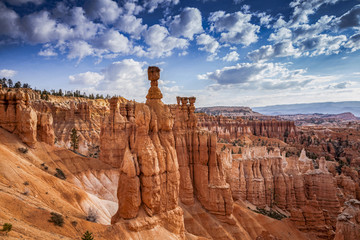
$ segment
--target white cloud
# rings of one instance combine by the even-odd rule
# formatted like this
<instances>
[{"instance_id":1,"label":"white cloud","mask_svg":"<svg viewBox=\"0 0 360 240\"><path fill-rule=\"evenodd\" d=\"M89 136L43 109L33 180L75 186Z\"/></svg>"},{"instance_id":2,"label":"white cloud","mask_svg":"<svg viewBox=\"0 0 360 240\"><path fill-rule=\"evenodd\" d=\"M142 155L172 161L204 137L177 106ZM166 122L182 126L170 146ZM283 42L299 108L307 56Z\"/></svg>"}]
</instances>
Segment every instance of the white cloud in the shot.
<instances>
[{"instance_id":1,"label":"white cloud","mask_svg":"<svg viewBox=\"0 0 360 240\"><path fill-rule=\"evenodd\" d=\"M360 33L358 33L353 35L352 35L345 44L344 47L349 48L351 52L354 52L360 49Z\"/></svg>"},{"instance_id":2,"label":"white cloud","mask_svg":"<svg viewBox=\"0 0 360 240\"><path fill-rule=\"evenodd\" d=\"M221 59L224 61L228 61L229 62L234 61L238 61L239 57L239 54L235 51L233 51L229 53Z\"/></svg>"},{"instance_id":3,"label":"white cloud","mask_svg":"<svg viewBox=\"0 0 360 240\"><path fill-rule=\"evenodd\" d=\"M72 84L78 84L83 85L96 86L98 85L100 81L104 79L104 76L98 73L94 72L84 72L86 73L82 73L75 75L70 75L69 77L71 85Z\"/></svg>"},{"instance_id":4,"label":"white cloud","mask_svg":"<svg viewBox=\"0 0 360 240\"><path fill-rule=\"evenodd\" d=\"M344 89L351 85L351 83L349 82L342 82L340 83L339 83L333 86L335 88L340 89Z\"/></svg>"},{"instance_id":5,"label":"white cloud","mask_svg":"<svg viewBox=\"0 0 360 240\"><path fill-rule=\"evenodd\" d=\"M196 38L197 42L197 45L203 45L203 47L200 47L199 50L205 51L207 52L214 53L218 50L220 46L218 42L212 37L206 34L201 34Z\"/></svg>"},{"instance_id":6,"label":"white cloud","mask_svg":"<svg viewBox=\"0 0 360 240\"><path fill-rule=\"evenodd\" d=\"M2 35L9 36L14 38L19 36L20 35L19 24L18 25L19 18L18 14L14 11L10 9L7 8L4 3L0 2L0 35Z\"/></svg>"},{"instance_id":7,"label":"white cloud","mask_svg":"<svg viewBox=\"0 0 360 240\"><path fill-rule=\"evenodd\" d=\"M111 0L90 0L85 2L84 8L86 12L86 13L90 18L91 19L100 19L103 23L110 24L112 23L118 18L122 11L119 7L117 3Z\"/></svg>"},{"instance_id":8,"label":"white cloud","mask_svg":"<svg viewBox=\"0 0 360 240\"><path fill-rule=\"evenodd\" d=\"M339 53L340 49L341 46L345 44L345 42L347 39L345 35L332 36L324 34L320 35L305 39L305 40L299 43L299 46L300 50L306 52L302 54L310 54L310 56L325 55L335 54Z\"/></svg>"},{"instance_id":9,"label":"white cloud","mask_svg":"<svg viewBox=\"0 0 360 240\"><path fill-rule=\"evenodd\" d=\"M36 5L39 5L43 3L45 1L43 0L4 0L7 2L12 5L18 6L24 4L28 3L32 3Z\"/></svg>"},{"instance_id":10,"label":"white cloud","mask_svg":"<svg viewBox=\"0 0 360 240\"><path fill-rule=\"evenodd\" d=\"M148 8L148 12L152 13L160 5L167 7L171 6L172 5L176 5L181 1L177 0L146 0L148 1L144 1L144 7L147 8Z\"/></svg>"},{"instance_id":11,"label":"white cloud","mask_svg":"<svg viewBox=\"0 0 360 240\"><path fill-rule=\"evenodd\" d=\"M57 24L56 21L50 18L50 13L46 11L41 11L25 16L22 21L22 30L28 40L34 43L44 43L59 39L64 39L69 32L69 30L66 25L61 24Z\"/></svg>"},{"instance_id":12,"label":"white cloud","mask_svg":"<svg viewBox=\"0 0 360 240\"><path fill-rule=\"evenodd\" d=\"M110 51L116 53L129 53L132 49L131 43L129 41L126 37L113 29L111 29L107 31L96 40L98 48L103 49L106 51Z\"/></svg>"},{"instance_id":13,"label":"white cloud","mask_svg":"<svg viewBox=\"0 0 360 240\"><path fill-rule=\"evenodd\" d=\"M189 43L186 39L177 38L170 36L168 31L165 27L155 24L148 29L144 34L144 38L147 45L149 45L148 51L143 53L147 56L151 58L168 56L172 55L172 51L177 48L178 49L186 49Z\"/></svg>"},{"instance_id":14,"label":"white cloud","mask_svg":"<svg viewBox=\"0 0 360 240\"><path fill-rule=\"evenodd\" d=\"M173 36L178 37L182 36L191 40L193 39L194 34L197 34L203 32L201 12L196 8L190 8L188 7L183 10L180 15L175 16L174 19L170 22L169 27L170 32Z\"/></svg>"},{"instance_id":15,"label":"white cloud","mask_svg":"<svg viewBox=\"0 0 360 240\"><path fill-rule=\"evenodd\" d=\"M1 70L0 71L0 77L2 78L6 77L4 78L10 78L16 75L17 73L17 71L8 69L3 69Z\"/></svg>"},{"instance_id":16,"label":"white cloud","mask_svg":"<svg viewBox=\"0 0 360 240\"><path fill-rule=\"evenodd\" d=\"M221 33L220 41L228 43L241 44L247 46L257 41L259 36L255 35L260 31L260 27L251 23L250 22L252 15L247 13L243 13L239 11L231 14L227 13L227 14L223 11L218 11L210 14L209 21L211 24L211 29Z\"/></svg>"},{"instance_id":17,"label":"white cloud","mask_svg":"<svg viewBox=\"0 0 360 240\"><path fill-rule=\"evenodd\" d=\"M38 54L39 56L50 57L59 55L55 52L55 51L53 47L49 44L45 44Z\"/></svg>"},{"instance_id":18,"label":"white cloud","mask_svg":"<svg viewBox=\"0 0 360 240\"><path fill-rule=\"evenodd\" d=\"M262 13L257 13L256 15L260 20L260 25L264 26L268 28L270 28L270 23L273 19L272 17L264 12L260 12Z\"/></svg>"},{"instance_id":19,"label":"white cloud","mask_svg":"<svg viewBox=\"0 0 360 240\"><path fill-rule=\"evenodd\" d=\"M114 95L119 95L131 100L135 98L138 101L143 101L150 84L150 83L147 79L147 71L145 67L146 62L138 62L132 59L124 59L124 60L111 63L111 64L103 69L99 72L86 72L68 76L71 84L76 84L83 85L86 90L91 92Z\"/></svg>"},{"instance_id":20,"label":"white cloud","mask_svg":"<svg viewBox=\"0 0 360 240\"><path fill-rule=\"evenodd\" d=\"M198 76L199 79L207 79L215 81L215 85L209 87L219 89L234 85L238 85L242 88L253 89L280 89L301 87L304 86L312 81L311 76L304 75L305 71L304 69L289 70L284 64L276 63L239 63L236 65L228 67L204 74Z\"/></svg>"},{"instance_id":21,"label":"white cloud","mask_svg":"<svg viewBox=\"0 0 360 240\"><path fill-rule=\"evenodd\" d=\"M78 58L78 64L84 57L94 55L95 53L95 52L91 45L90 46L87 42L83 41L79 40L81 41L74 41L69 43L68 48L69 48L68 59L73 59Z\"/></svg>"},{"instance_id":22,"label":"white cloud","mask_svg":"<svg viewBox=\"0 0 360 240\"><path fill-rule=\"evenodd\" d=\"M146 30L147 26L146 23L144 26L142 23L142 19L140 18L138 18L133 15L122 15L124 16L120 16L116 24L116 26L119 30L130 34L131 36L132 37L136 39L140 38L141 33L145 30Z\"/></svg>"},{"instance_id":23,"label":"white cloud","mask_svg":"<svg viewBox=\"0 0 360 240\"><path fill-rule=\"evenodd\" d=\"M290 21L291 25L295 26L300 24L307 23L309 22L308 16L314 14L322 5L327 4L334 4L340 0L304 0L306 1L298 0L294 0L288 5L293 8L294 8L293 14Z\"/></svg>"},{"instance_id":24,"label":"white cloud","mask_svg":"<svg viewBox=\"0 0 360 240\"><path fill-rule=\"evenodd\" d=\"M147 73L145 68L143 68L145 64L144 62L138 62L132 59L125 59L118 62L113 63L102 71L102 75L104 76L104 80L100 83L99 88L105 90L109 90L121 95L129 99L136 97L139 99L144 100L144 96L146 95L147 88L150 84L146 77Z\"/></svg>"},{"instance_id":25,"label":"white cloud","mask_svg":"<svg viewBox=\"0 0 360 240\"><path fill-rule=\"evenodd\" d=\"M136 4L136 0L134 2L130 2L130 1L125 2L125 3L123 7L125 10L128 16L129 15L136 15L143 11L145 9L141 6Z\"/></svg>"},{"instance_id":26,"label":"white cloud","mask_svg":"<svg viewBox=\"0 0 360 240\"><path fill-rule=\"evenodd\" d=\"M277 43L273 45L265 45L256 50L252 51L253 52L248 53L248 58L255 62L260 61L268 60L277 57L285 57L290 56L299 57L301 54L298 49L294 48L291 41L286 41L278 43Z\"/></svg>"}]
</instances>

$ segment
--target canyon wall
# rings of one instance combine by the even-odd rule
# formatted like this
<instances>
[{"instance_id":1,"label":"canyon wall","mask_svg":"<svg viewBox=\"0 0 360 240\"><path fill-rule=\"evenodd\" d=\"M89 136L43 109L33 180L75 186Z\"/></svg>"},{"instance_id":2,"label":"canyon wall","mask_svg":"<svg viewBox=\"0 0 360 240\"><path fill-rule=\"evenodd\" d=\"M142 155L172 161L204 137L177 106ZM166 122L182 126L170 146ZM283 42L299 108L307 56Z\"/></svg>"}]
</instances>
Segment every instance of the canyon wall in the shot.
<instances>
[{"instance_id":1,"label":"canyon wall","mask_svg":"<svg viewBox=\"0 0 360 240\"><path fill-rule=\"evenodd\" d=\"M222 116L210 116L206 114L202 113L197 113L198 121L198 125L200 128L208 130L217 134L218 137L227 140L231 140L239 138L245 134L252 134L256 136L261 136L271 138L277 138L284 141L295 141L297 134L295 125L293 121L264 120L246 120L239 117L235 118L231 118Z\"/></svg>"},{"instance_id":2,"label":"canyon wall","mask_svg":"<svg viewBox=\"0 0 360 240\"><path fill-rule=\"evenodd\" d=\"M277 207L288 213L291 219L301 231L314 234L319 238L330 239L334 238L337 221L337 217L340 212L341 206L341 202L338 196L344 192L337 185L336 180L333 176L327 169L324 157L319 160L319 169L314 169L312 160L307 158L303 150L300 157L293 156L286 159L284 152L281 156L279 149L273 151L269 151L264 147L243 148L243 154L232 159L232 166L229 176L229 180L234 200L239 200L247 201L260 208L271 207Z\"/></svg>"},{"instance_id":3,"label":"canyon wall","mask_svg":"<svg viewBox=\"0 0 360 240\"><path fill-rule=\"evenodd\" d=\"M188 98L184 97L177 97L177 105L171 106L171 110L175 118L174 130L175 140L175 144L179 163L180 173L180 198L182 202L187 205L192 205L195 197L207 211L215 215L220 219L229 223L233 223L232 217L233 207L233 200L231 196L230 186L226 181L226 177L222 159L218 153L216 148L217 144L217 135L208 131L197 128L197 118L194 112L195 108L194 104L196 99L193 97Z\"/></svg>"},{"instance_id":4,"label":"canyon wall","mask_svg":"<svg viewBox=\"0 0 360 240\"><path fill-rule=\"evenodd\" d=\"M17 135L21 138L24 143L33 148L38 140L53 145L55 136L52 125L53 121L52 115L45 111L36 111L31 104L31 102L39 98L38 94L30 90L12 90L0 89L0 126L8 131Z\"/></svg>"}]
</instances>

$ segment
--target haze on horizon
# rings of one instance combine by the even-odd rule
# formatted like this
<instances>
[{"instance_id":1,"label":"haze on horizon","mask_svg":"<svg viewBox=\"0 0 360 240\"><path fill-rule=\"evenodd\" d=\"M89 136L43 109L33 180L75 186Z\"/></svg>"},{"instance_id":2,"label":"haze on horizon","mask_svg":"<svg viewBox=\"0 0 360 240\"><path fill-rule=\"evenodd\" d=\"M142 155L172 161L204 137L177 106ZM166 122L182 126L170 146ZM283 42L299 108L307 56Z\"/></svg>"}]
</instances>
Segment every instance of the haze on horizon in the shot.
<instances>
[{"instance_id":1,"label":"haze on horizon","mask_svg":"<svg viewBox=\"0 0 360 240\"><path fill-rule=\"evenodd\" d=\"M360 0L297 0L284 2L280 0L269 1L261 0L195 0L191 1L175 0L120 1L104 0L75 1L15 0L1 0L0 5L0 77L28 83L34 88L45 89L81 90L90 93L120 95L140 102L144 101L149 83L146 72L148 65L156 65L162 68L160 86L166 103L175 103L175 96L197 96L197 106L248 106L252 107L270 105L319 102L358 101L360 89Z\"/></svg>"}]
</instances>

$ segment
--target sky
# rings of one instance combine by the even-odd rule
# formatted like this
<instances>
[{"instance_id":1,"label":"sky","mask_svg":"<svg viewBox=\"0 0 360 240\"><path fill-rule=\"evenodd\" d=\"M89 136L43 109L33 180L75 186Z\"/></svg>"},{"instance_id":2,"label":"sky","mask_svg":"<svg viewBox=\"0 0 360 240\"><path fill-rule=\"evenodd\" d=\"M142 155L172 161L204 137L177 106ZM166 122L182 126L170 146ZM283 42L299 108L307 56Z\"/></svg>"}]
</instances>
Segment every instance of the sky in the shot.
<instances>
[{"instance_id":1,"label":"sky","mask_svg":"<svg viewBox=\"0 0 360 240\"><path fill-rule=\"evenodd\" d=\"M159 85L164 96L163 101L168 104L176 103L176 96L197 96L196 106L248 106L253 107L282 104L321 102L358 101L360 90L360 0L192 0L132 0L128 1L98 0L69 0L57 1L35 0L0 0L0 77L28 83L34 88L45 89L80 90L87 93L118 95L144 103L150 83L147 79L147 67L156 65L162 70Z\"/></svg>"}]
</instances>

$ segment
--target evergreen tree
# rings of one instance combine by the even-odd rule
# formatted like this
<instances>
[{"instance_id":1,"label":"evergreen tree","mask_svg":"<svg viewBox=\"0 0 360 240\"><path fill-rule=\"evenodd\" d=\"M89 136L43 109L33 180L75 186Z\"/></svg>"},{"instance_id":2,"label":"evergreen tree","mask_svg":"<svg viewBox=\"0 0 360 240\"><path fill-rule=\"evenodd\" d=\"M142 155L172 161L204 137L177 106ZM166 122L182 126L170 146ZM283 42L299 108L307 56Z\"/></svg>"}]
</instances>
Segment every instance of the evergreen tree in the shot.
<instances>
[{"instance_id":1,"label":"evergreen tree","mask_svg":"<svg viewBox=\"0 0 360 240\"><path fill-rule=\"evenodd\" d=\"M79 137L77 134L77 131L74 127L72 130L71 137L71 145L73 149L73 151L77 151L75 150L78 149Z\"/></svg>"},{"instance_id":2,"label":"evergreen tree","mask_svg":"<svg viewBox=\"0 0 360 240\"><path fill-rule=\"evenodd\" d=\"M21 82L19 81L17 81L14 86L14 88L21 88Z\"/></svg>"},{"instance_id":3,"label":"evergreen tree","mask_svg":"<svg viewBox=\"0 0 360 240\"><path fill-rule=\"evenodd\" d=\"M91 235L93 234L88 231L86 231L83 235L81 239L84 240L94 240L94 237Z\"/></svg>"},{"instance_id":4,"label":"evergreen tree","mask_svg":"<svg viewBox=\"0 0 360 240\"><path fill-rule=\"evenodd\" d=\"M8 84L7 84L9 88L12 88L13 86L13 81L10 79L7 80Z\"/></svg>"}]
</instances>

